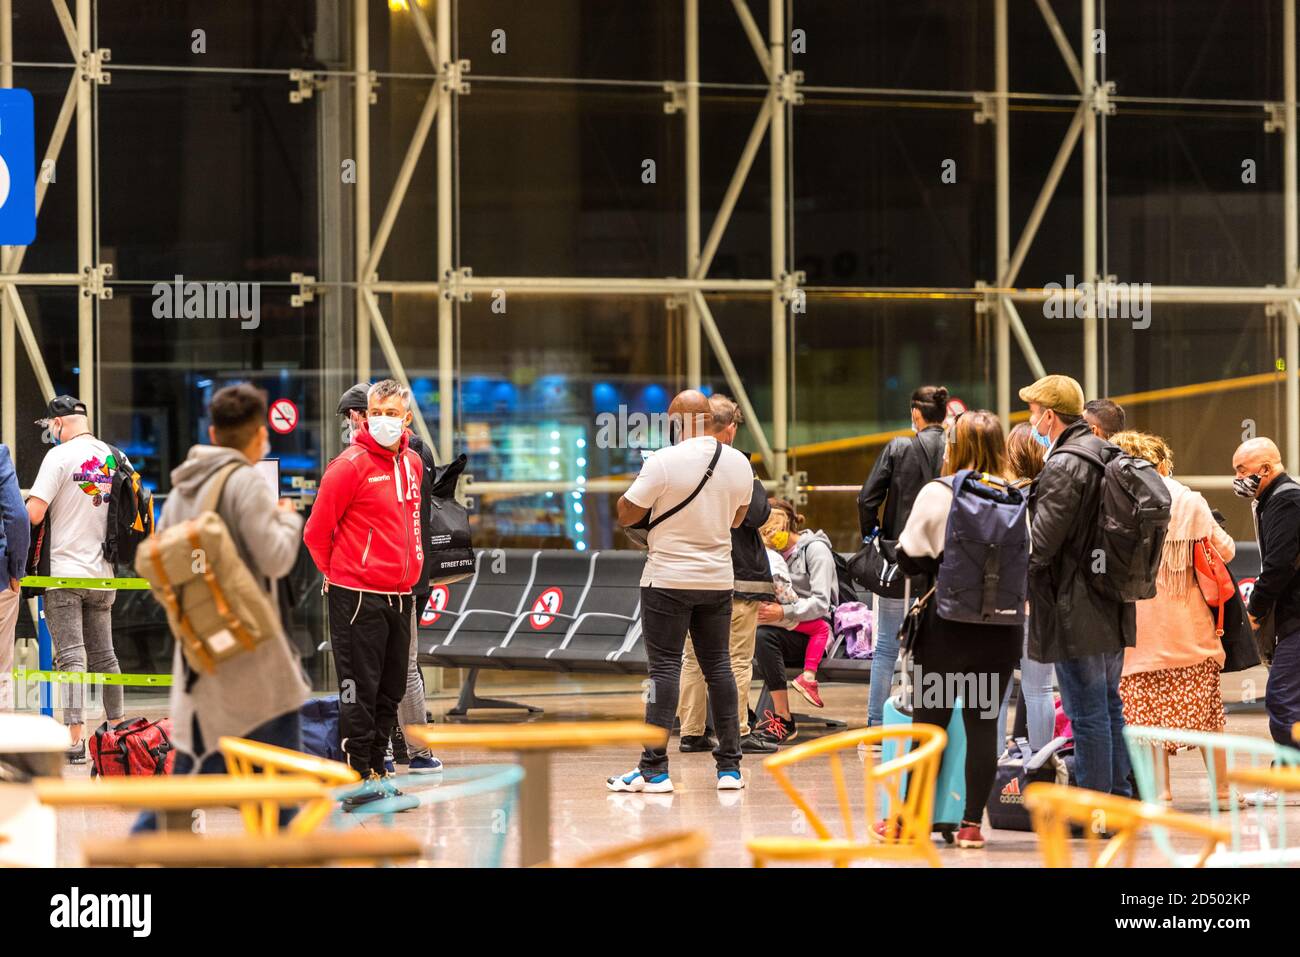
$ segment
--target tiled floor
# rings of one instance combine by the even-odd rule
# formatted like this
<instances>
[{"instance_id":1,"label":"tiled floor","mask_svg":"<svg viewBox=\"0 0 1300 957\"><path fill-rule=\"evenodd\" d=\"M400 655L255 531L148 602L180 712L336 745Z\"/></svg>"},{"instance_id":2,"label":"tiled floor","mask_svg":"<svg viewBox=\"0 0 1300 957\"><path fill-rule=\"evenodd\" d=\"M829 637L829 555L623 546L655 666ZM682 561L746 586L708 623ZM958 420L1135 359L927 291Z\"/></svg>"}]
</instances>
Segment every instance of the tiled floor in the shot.
<instances>
[{"instance_id":1,"label":"tiled floor","mask_svg":"<svg viewBox=\"0 0 1300 957\"><path fill-rule=\"evenodd\" d=\"M636 752L622 747L557 755L552 767L552 842L557 862L593 850L671 830L704 829L710 838L709 863L716 866L747 866L746 839L758 835L790 835L800 827L800 817L754 757L744 761L745 790L716 792L712 759L708 754L681 755L671 743L672 772L677 791L669 795L614 794L605 790L604 777L635 767ZM391 826L417 833L428 849L429 863L454 865L471 861L471 853L490 840L496 796L484 795L473 808L423 806L393 817ZM641 717L639 693L534 696L523 693L515 696L546 708L541 721ZM1032 833L984 830L989 844L982 850L940 849L945 867L1038 867L1039 859ZM77 864L81 840L88 835L117 836L129 829L132 815L91 808L60 811L59 861ZM1198 755L1184 752L1172 760L1175 808L1205 814L1208 804L1203 766ZM831 684L823 687L827 714L859 721L865 710L865 688ZM830 775L824 763L801 770L793 777L823 811L835 812ZM1229 732L1261 737L1268 736L1263 712L1230 714ZM503 761L502 756L470 751L441 755L450 768ZM240 825L234 810L213 810L206 813L205 824L209 832L237 831ZM505 853L506 864L517 862L517 822L511 822ZM1157 866L1164 863L1158 850L1144 841L1138 863ZM475 721L522 720L513 712L483 712L475 715ZM439 700L429 703L439 721L452 700ZM1300 806L1287 811L1291 829L1300 827ZM160 713L156 707L132 708L132 713ZM88 774L84 768L68 768L70 775ZM804 729L800 737L817 733Z\"/></svg>"}]
</instances>

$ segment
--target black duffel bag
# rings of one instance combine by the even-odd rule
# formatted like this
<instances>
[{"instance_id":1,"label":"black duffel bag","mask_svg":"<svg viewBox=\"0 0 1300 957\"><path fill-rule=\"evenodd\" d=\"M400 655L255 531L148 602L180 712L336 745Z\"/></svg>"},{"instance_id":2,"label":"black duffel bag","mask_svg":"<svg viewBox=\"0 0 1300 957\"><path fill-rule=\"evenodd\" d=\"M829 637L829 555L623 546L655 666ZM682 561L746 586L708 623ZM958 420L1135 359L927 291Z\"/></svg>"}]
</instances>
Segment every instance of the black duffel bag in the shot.
<instances>
[{"instance_id":1,"label":"black duffel bag","mask_svg":"<svg viewBox=\"0 0 1300 957\"><path fill-rule=\"evenodd\" d=\"M467 456L463 453L449 464L436 466L431 492L432 504L428 526L425 530L425 547L432 557L432 563L426 562L429 573L428 585L450 584L472 576L475 562L472 546L468 510L455 499L457 483L467 464Z\"/></svg>"},{"instance_id":2,"label":"black duffel bag","mask_svg":"<svg viewBox=\"0 0 1300 957\"><path fill-rule=\"evenodd\" d=\"M884 541L877 532L865 540L863 545L848 562L849 572L854 581L869 591L882 597L894 599L904 599L906 592L907 577L898 565L895 551L897 541Z\"/></svg>"}]
</instances>

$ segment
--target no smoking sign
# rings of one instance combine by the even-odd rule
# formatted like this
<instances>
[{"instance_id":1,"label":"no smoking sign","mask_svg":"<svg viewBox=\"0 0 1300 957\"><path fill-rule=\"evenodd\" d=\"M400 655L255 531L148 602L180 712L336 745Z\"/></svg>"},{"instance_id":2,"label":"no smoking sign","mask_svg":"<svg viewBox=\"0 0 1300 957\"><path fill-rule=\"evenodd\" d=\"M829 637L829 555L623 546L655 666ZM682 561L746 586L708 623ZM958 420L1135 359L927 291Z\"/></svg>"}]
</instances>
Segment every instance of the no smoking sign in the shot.
<instances>
[{"instance_id":1,"label":"no smoking sign","mask_svg":"<svg viewBox=\"0 0 1300 957\"><path fill-rule=\"evenodd\" d=\"M287 434L293 431L299 421L299 411L297 407L291 400L282 398L274 401L269 408L268 417L270 428L278 434Z\"/></svg>"}]
</instances>

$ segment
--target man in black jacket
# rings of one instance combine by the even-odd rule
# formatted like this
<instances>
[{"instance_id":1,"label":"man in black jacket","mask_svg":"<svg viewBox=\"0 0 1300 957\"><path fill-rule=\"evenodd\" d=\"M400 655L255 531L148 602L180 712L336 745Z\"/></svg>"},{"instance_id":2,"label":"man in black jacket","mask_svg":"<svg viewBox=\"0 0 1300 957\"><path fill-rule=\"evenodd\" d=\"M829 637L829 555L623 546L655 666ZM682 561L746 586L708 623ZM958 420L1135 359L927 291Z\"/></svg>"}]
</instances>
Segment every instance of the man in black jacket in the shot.
<instances>
[{"instance_id":1,"label":"man in black jacket","mask_svg":"<svg viewBox=\"0 0 1300 957\"><path fill-rule=\"evenodd\" d=\"M1268 676L1265 701L1271 735L1276 742L1293 748L1292 727L1300 718L1300 610L1300 578L1297 574L1297 557L1300 553L1300 486L1285 471L1275 442L1259 436L1240 445L1233 457L1235 494L1250 499L1261 559L1261 570L1252 589L1248 610L1253 628L1272 611L1277 642Z\"/></svg>"},{"instance_id":2,"label":"man in black jacket","mask_svg":"<svg viewBox=\"0 0 1300 957\"><path fill-rule=\"evenodd\" d=\"M1130 795L1129 763L1122 733L1124 722L1119 690L1125 648L1135 645L1135 610L1131 603L1116 602L1102 595L1090 582L1093 575L1105 572L1097 563L1105 558L1094 545L1100 506L1102 470L1070 449L1082 448L1107 461L1116 449L1096 436L1083 418L1084 398L1079 382L1067 376L1050 375L1019 391L1020 398L1029 404L1031 429L1051 441L1046 462L1030 494L1031 552L1029 566L1029 656L1036 661L1054 664L1064 710L1071 719L1075 742L1075 769L1079 786L1107 793Z\"/></svg>"},{"instance_id":3,"label":"man in black jacket","mask_svg":"<svg viewBox=\"0 0 1300 957\"><path fill-rule=\"evenodd\" d=\"M426 541L425 554L425 572L413 591L412 635L405 692L400 704L392 741L395 763L407 765L411 773L435 773L442 770L442 762L426 749L408 749L402 729L405 725L424 724L426 720L426 692L417 657L419 619L431 596L430 571L434 556ZM350 444L354 432L362 427L367 415L369 384L359 383L346 391L340 400L337 412L343 419L343 445ZM421 485L421 529L430 529L432 488L437 463L432 452L414 431L408 429L408 447L420 456L423 466Z\"/></svg>"},{"instance_id":4,"label":"man in black jacket","mask_svg":"<svg viewBox=\"0 0 1300 957\"><path fill-rule=\"evenodd\" d=\"M756 638L758 605L764 600L773 601L774 590L765 548L758 531L772 512L767 494L760 480L755 476L750 505L741 526L731 529L731 554L735 580L730 623L729 649L732 671L736 681L741 748L744 753L772 753L778 750L777 745L753 734L749 724L749 697ZM678 715L681 722L680 750L684 752L712 751L718 744L706 735L707 709L706 684L688 636L684 649ZM724 394L714 394L709 399L715 439L732 446L743 417L736 403Z\"/></svg>"},{"instance_id":5,"label":"man in black jacket","mask_svg":"<svg viewBox=\"0 0 1300 957\"><path fill-rule=\"evenodd\" d=\"M944 423L949 391L941 386L923 386L914 391L911 398L911 418L915 435L893 438L881 452L858 497L860 528L864 540L878 529L882 540L892 542L898 539L910 515L913 503L922 486L939 475L945 450ZM875 596L875 637L868 705L868 725L873 726L883 723L883 708L891 690L899 648L897 636L906 610L906 600Z\"/></svg>"}]
</instances>

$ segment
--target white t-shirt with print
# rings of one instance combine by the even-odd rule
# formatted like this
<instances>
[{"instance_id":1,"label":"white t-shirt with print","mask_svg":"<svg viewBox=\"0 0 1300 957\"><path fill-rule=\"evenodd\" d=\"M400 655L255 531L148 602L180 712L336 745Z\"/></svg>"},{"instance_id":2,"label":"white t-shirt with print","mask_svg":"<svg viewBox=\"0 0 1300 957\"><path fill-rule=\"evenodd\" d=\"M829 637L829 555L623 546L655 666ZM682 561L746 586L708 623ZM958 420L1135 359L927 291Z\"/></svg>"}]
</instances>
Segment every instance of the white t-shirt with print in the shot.
<instances>
[{"instance_id":1,"label":"white t-shirt with print","mask_svg":"<svg viewBox=\"0 0 1300 957\"><path fill-rule=\"evenodd\" d=\"M57 577L109 578L113 576L113 567L104 557L102 547L105 539L112 475L107 464L112 452L105 443L86 433L53 447L46 455L30 491L31 496L47 502L47 533L50 537L50 575Z\"/></svg>"},{"instance_id":2,"label":"white t-shirt with print","mask_svg":"<svg viewBox=\"0 0 1300 957\"><path fill-rule=\"evenodd\" d=\"M750 502L753 489L753 470L745 455L724 444L712 476L693 502L648 533L649 554L640 583L642 587L706 590L731 590L735 584L731 555L731 521L738 510ZM651 509L651 520L677 505L693 492L704 475L718 443L712 436L691 438L656 452L644 461L640 473L624 496L633 505Z\"/></svg>"}]
</instances>

